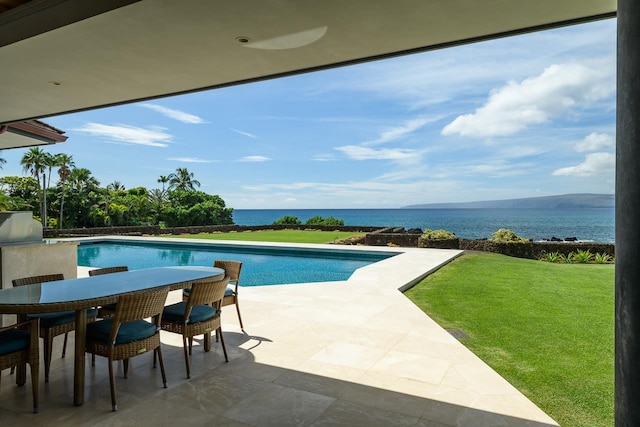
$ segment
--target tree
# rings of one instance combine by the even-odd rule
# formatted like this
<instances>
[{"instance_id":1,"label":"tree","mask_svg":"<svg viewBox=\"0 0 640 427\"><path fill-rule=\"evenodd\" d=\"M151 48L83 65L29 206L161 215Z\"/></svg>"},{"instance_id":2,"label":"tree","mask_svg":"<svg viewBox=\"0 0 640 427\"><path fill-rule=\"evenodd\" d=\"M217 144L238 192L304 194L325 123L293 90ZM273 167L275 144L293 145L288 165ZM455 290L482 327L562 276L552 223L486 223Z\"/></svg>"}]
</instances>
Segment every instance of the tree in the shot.
<instances>
[{"instance_id":1,"label":"tree","mask_svg":"<svg viewBox=\"0 0 640 427\"><path fill-rule=\"evenodd\" d=\"M68 194L65 198L65 202L68 206L67 211L72 212L68 217L68 226L75 227L89 227L96 224L103 225L103 221L95 222L91 212L94 206L100 202L101 194L99 190L99 181L94 177L89 169L83 168L73 168L68 179L68 187L67 185Z\"/></svg>"},{"instance_id":2,"label":"tree","mask_svg":"<svg viewBox=\"0 0 640 427\"><path fill-rule=\"evenodd\" d=\"M194 179L194 174L189 172L186 168L177 168L175 173L172 173L168 176L169 180L169 190L194 191L196 187L200 187L200 182Z\"/></svg>"},{"instance_id":3,"label":"tree","mask_svg":"<svg viewBox=\"0 0 640 427\"><path fill-rule=\"evenodd\" d=\"M301 220L298 217L289 215L286 215L281 218L273 222L274 225L298 225L302 224Z\"/></svg>"},{"instance_id":4,"label":"tree","mask_svg":"<svg viewBox=\"0 0 640 427\"><path fill-rule=\"evenodd\" d=\"M157 223L161 212L167 200L166 192L162 190L158 189L152 189L148 195L148 200L153 210L153 214L152 212L154 223L158 224Z\"/></svg>"},{"instance_id":5,"label":"tree","mask_svg":"<svg viewBox=\"0 0 640 427\"><path fill-rule=\"evenodd\" d=\"M15 209L15 206L14 202L11 197L2 192L0 192L0 211L6 211Z\"/></svg>"},{"instance_id":6,"label":"tree","mask_svg":"<svg viewBox=\"0 0 640 427\"><path fill-rule=\"evenodd\" d=\"M53 168L57 166L55 156L47 152L43 152L43 156L44 164L47 170L46 181L44 173L42 177L43 181L43 226L46 227L49 225L47 215L47 191L50 185L50 181Z\"/></svg>"},{"instance_id":7,"label":"tree","mask_svg":"<svg viewBox=\"0 0 640 427\"><path fill-rule=\"evenodd\" d=\"M93 190L97 188L100 184L98 180L94 177L89 169L83 168L74 168L71 172L69 179L71 186L76 190L81 192L85 192Z\"/></svg>"},{"instance_id":8,"label":"tree","mask_svg":"<svg viewBox=\"0 0 640 427\"><path fill-rule=\"evenodd\" d=\"M124 191L125 191L125 186L117 180L112 183L107 185L107 189L113 192Z\"/></svg>"},{"instance_id":9,"label":"tree","mask_svg":"<svg viewBox=\"0 0 640 427\"><path fill-rule=\"evenodd\" d=\"M31 209L39 200L39 189L38 182L32 177L7 176L0 178L0 188L7 193L10 197L23 199L24 204L31 205Z\"/></svg>"},{"instance_id":10,"label":"tree","mask_svg":"<svg viewBox=\"0 0 640 427\"><path fill-rule=\"evenodd\" d=\"M136 187L126 191L124 194L119 194L118 198L118 202L128 206L126 224L131 225L148 224L153 218L153 208L149 200L149 191L144 187Z\"/></svg>"},{"instance_id":11,"label":"tree","mask_svg":"<svg viewBox=\"0 0 640 427\"><path fill-rule=\"evenodd\" d=\"M163 209L161 217L169 227L180 226L203 225L214 225L233 224L232 215L233 208L226 208L224 200L216 195L210 195L200 191L186 191L177 190L168 192L169 206Z\"/></svg>"},{"instance_id":12,"label":"tree","mask_svg":"<svg viewBox=\"0 0 640 427\"><path fill-rule=\"evenodd\" d=\"M43 227L47 227L46 216L46 171L49 155L38 147L31 147L23 156L20 163L23 167L23 171L31 174L36 180L38 184L40 195L40 214L43 226Z\"/></svg>"},{"instance_id":13,"label":"tree","mask_svg":"<svg viewBox=\"0 0 640 427\"><path fill-rule=\"evenodd\" d=\"M62 229L63 223L63 219L64 201L66 190L66 185L68 180L71 175L71 168L75 166L72 156L62 153L55 155L57 167L59 167L58 172L59 178L59 182L58 184L61 189L60 203L59 224L59 228Z\"/></svg>"},{"instance_id":14,"label":"tree","mask_svg":"<svg viewBox=\"0 0 640 427\"><path fill-rule=\"evenodd\" d=\"M305 224L308 225L325 225L329 226L333 225L338 226L344 226L344 221L340 219L337 219L331 216L327 217L323 217L318 215L308 219Z\"/></svg>"},{"instance_id":15,"label":"tree","mask_svg":"<svg viewBox=\"0 0 640 427\"><path fill-rule=\"evenodd\" d=\"M162 184L162 193L164 194L166 190L165 185L169 183L170 180L168 176L161 175L158 179L157 182Z\"/></svg>"}]
</instances>

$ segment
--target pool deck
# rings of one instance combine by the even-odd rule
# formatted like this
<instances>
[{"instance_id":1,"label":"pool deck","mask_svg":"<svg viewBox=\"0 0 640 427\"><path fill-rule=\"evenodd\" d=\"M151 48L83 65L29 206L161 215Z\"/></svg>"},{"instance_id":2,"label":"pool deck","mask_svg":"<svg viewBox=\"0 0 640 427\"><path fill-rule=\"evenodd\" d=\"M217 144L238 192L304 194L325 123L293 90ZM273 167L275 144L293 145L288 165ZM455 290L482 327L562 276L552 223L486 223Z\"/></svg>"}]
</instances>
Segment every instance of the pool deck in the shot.
<instances>
[{"instance_id":1,"label":"pool deck","mask_svg":"<svg viewBox=\"0 0 640 427\"><path fill-rule=\"evenodd\" d=\"M232 426L327 426L331 425L444 427L449 426L558 426L553 420L418 308L399 291L414 284L426 275L460 255L460 250L404 249L402 254L357 270L348 281L240 288L240 301L245 331L240 330L234 306L224 307L223 328L230 362L225 364L219 343L215 343L211 352L203 353L200 339L194 343L191 379L186 380L181 339L178 335L162 332L163 348L168 377L168 389L162 388L159 372L151 369L151 356L141 356L131 360L129 379L123 379L120 363L115 372L119 412L110 412L109 384L106 361L100 357L93 368L87 360L86 402L80 408L72 405L73 357L60 358L61 337L55 340L50 384L41 383L40 414L31 415L31 386L17 388L5 370L0 388L0 425L92 426L209 425ZM180 292L172 292L169 303L180 299ZM87 275L88 268L79 267L79 276ZM72 333L68 350L73 351Z\"/></svg>"}]
</instances>

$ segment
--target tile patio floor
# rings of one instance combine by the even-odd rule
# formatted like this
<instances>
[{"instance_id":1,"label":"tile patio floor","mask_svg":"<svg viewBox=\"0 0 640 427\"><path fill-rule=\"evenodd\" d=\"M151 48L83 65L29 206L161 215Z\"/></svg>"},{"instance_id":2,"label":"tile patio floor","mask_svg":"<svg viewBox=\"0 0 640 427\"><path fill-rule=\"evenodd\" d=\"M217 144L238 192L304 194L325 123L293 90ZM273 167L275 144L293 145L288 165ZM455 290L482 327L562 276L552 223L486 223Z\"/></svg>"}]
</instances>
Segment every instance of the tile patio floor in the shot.
<instances>
[{"instance_id":1,"label":"tile patio floor","mask_svg":"<svg viewBox=\"0 0 640 427\"><path fill-rule=\"evenodd\" d=\"M193 346L192 379L186 380L180 336L163 332L163 351L168 377L168 388L163 390L159 370L152 370L150 354L131 359L129 379L122 379L121 364L116 369L116 383L119 412L111 413L107 364L99 357L94 368L87 358L86 402L78 408L72 405L73 343L69 343L70 355L60 359L61 337L56 339L50 384L41 383L40 414L31 414L31 386L16 387L8 370L3 371L0 389L0 425L5 426L334 426L409 426L432 427L459 426L557 426L554 421L410 302L398 290L458 255L458 250L412 250L359 270L348 281L307 284L241 288L240 300L245 332L240 331L234 305L226 307L223 316L223 328L230 360L225 364L219 342L210 353L203 353L201 345ZM169 298L180 300L180 292L173 292ZM86 269L79 267L79 276L87 274Z\"/></svg>"}]
</instances>

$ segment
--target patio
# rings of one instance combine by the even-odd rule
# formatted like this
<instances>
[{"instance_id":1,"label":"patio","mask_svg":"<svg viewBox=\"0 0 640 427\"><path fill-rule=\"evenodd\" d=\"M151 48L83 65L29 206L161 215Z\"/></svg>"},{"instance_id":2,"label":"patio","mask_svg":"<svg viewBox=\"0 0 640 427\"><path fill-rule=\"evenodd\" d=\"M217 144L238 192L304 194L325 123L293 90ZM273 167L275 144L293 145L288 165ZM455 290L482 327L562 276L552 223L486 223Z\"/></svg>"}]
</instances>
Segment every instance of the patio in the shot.
<instances>
[{"instance_id":1,"label":"patio","mask_svg":"<svg viewBox=\"0 0 640 427\"><path fill-rule=\"evenodd\" d=\"M81 407L73 407L73 357L59 358L62 339L56 339L50 384L41 383L40 414L31 414L31 386L17 388L6 370L0 388L0 423L7 425L93 426L128 425L208 425L241 426L328 425L397 426L402 425L438 427L451 426L548 426L557 424L519 392L410 302L398 290L459 255L459 250L406 250L402 254L356 271L349 281L293 285L241 288L240 302L246 334L240 330L234 306L227 307L222 321L230 361L225 364L219 344L214 344L212 353L204 353L199 345L194 345L191 380L186 380L181 338L173 334L163 334L163 349L168 377L168 389L163 389L159 371L151 371L151 356L132 359L128 379L123 379L121 364L117 368L118 413L110 412L109 387L106 360L98 358L94 369L87 360L86 402ZM87 275L88 269L79 267L79 276ZM178 291L170 294L170 299L181 299Z\"/></svg>"}]
</instances>

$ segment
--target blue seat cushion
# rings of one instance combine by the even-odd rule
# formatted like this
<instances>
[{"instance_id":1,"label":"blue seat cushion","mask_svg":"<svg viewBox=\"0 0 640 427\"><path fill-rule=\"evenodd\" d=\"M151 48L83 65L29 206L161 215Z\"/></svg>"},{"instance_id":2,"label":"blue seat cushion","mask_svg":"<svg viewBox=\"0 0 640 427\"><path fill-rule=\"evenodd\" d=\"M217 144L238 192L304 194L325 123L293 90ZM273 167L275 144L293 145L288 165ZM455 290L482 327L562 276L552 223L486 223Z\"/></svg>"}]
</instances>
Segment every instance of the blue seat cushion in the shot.
<instances>
[{"instance_id":1,"label":"blue seat cushion","mask_svg":"<svg viewBox=\"0 0 640 427\"><path fill-rule=\"evenodd\" d=\"M230 287L225 288L225 292L224 296L231 296L235 295L235 291L234 288ZM183 289L183 295L186 297L188 297L190 293L191 289L192 288L187 288Z\"/></svg>"},{"instance_id":2,"label":"blue seat cushion","mask_svg":"<svg viewBox=\"0 0 640 427\"><path fill-rule=\"evenodd\" d=\"M8 354L23 350L28 349L30 345L30 335L27 331L19 329L12 329L0 333L0 355Z\"/></svg>"},{"instance_id":3,"label":"blue seat cushion","mask_svg":"<svg viewBox=\"0 0 640 427\"><path fill-rule=\"evenodd\" d=\"M116 344L123 344L132 342L147 338L154 335L157 331L157 327L154 324L144 320L136 320L121 324L116 339ZM92 322L87 324L87 340L105 342L109 342L109 339L113 318Z\"/></svg>"},{"instance_id":4,"label":"blue seat cushion","mask_svg":"<svg viewBox=\"0 0 640 427\"><path fill-rule=\"evenodd\" d=\"M47 328L75 322L75 311L62 311L64 312L47 313L31 314L27 315L27 319L32 319L36 318L40 320L40 328ZM95 318L97 315L97 309L87 309L87 318Z\"/></svg>"},{"instance_id":5,"label":"blue seat cushion","mask_svg":"<svg viewBox=\"0 0 640 427\"><path fill-rule=\"evenodd\" d=\"M165 307L162 315L163 319L173 322L182 322L184 318L186 306L186 301L176 303ZM196 323L208 320L214 317L216 313L216 309L205 305L198 305L192 307L191 313L187 323Z\"/></svg>"}]
</instances>

